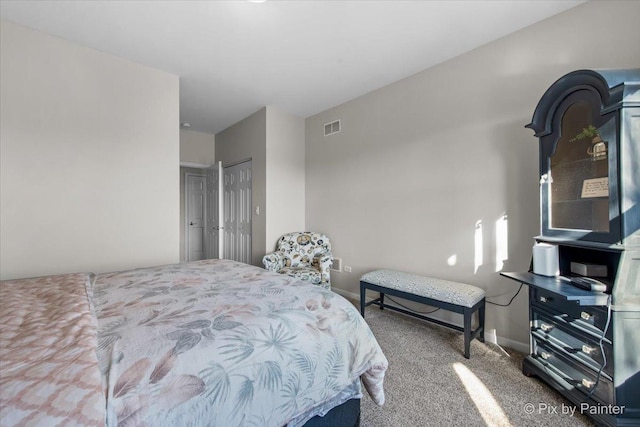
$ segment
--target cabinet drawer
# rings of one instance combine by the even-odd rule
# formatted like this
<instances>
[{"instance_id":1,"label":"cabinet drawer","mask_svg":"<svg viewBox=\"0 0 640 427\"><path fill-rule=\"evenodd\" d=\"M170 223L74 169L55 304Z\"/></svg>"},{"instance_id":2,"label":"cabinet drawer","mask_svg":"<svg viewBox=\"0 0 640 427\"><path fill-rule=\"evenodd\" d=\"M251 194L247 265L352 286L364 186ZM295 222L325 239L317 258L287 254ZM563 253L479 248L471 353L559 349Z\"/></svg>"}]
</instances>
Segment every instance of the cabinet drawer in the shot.
<instances>
[{"instance_id":1,"label":"cabinet drawer","mask_svg":"<svg viewBox=\"0 0 640 427\"><path fill-rule=\"evenodd\" d=\"M609 377L613 377L613 353L611 344L603 340L604 358L598 340L589 335L580 333L563 322L558 322L550 314L538 309L532 309L531 332L535 339L543 341L548 345L559 349L564 352L565 356L589 367L593 370L597 372L606 359L607 363L603 370Z\"/></svg>"},{"instance_id":2,"label":"cabinet drawer","mask_svg":"<svg viewBox=\"0 0 640 427\"><path fill-rule=\"evenodd\" d=\"M595 386L597 377L597 373L585 367L580 364L565 357L561 353L534 337L533 342L533 349L532 356L540 363L547 368L551 370L577 389L587 395L591 392L592 388L596 387L592 396L603 403L608 404L613 402L613 384L605 375L601 375L597 387Z\"/></svg>"},{"instance_id":3,"label":"cabinet drawer","mask_svg":"<svg viewBox=\"0 0 640 427\"><path fill-rule=\"evenodd\" d=\"M602 334L607 322L607 308L598 306L580 306L572 302L570 302L558 295L545 290L536 288L531 291L532 298L531 303L533 307L541 307L552 313L560 313L554 316L559 320L561 319L567 324L578 329L592 334L599 338ZM611 326L605 335L610 341L612 336Z\"/></svg>"}]
</instances>

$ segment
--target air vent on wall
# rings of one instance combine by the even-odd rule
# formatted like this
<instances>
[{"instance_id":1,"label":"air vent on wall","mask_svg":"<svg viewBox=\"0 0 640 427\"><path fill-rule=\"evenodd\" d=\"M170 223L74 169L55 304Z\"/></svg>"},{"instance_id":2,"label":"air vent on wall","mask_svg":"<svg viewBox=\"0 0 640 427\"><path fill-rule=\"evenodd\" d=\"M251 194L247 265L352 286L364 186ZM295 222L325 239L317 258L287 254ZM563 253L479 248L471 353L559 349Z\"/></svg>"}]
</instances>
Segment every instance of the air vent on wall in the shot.
<instances>
[{"instance_id":1,"label":"air vent on wall","mask_svg":"<svg viewBox=\"0 0 640 427\"><path fill-rule=\"evenodd\" d=\"M331 270L339 272L343 271L342 270L342 259L340 258L334 258L331 266Z\"/></svg>"},{"instance_id":2,"label":"air vent on wall","mask_svg":"<svg viewBox=\"0 0 640 427\"><path fill-rule=\"evenodd\" d=\"M337 120L330 123L325 124L324 127L324 136L328 136L329 135L340 132L341 127L340 120Z\"/></svg>"}]
</instances>

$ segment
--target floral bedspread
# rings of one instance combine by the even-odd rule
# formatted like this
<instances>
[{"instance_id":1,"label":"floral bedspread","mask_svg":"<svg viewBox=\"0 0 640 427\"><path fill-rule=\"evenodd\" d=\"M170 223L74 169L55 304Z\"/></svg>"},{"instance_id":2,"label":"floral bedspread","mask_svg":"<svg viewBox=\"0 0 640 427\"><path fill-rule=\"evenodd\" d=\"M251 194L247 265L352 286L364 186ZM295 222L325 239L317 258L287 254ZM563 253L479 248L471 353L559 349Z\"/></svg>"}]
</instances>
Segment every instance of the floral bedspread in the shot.
<instances>
[{"instance_id":1,"label":"floral bedspread","mask_svg":"<svg viewBox=\"0 0 640 427\"><path fill-rule=\"evenodd\" d=\"M0 282L0 299L2 306L0 313L0 426L99 426L105 424L105 401L96 352L97 342L97 322L90 302L89 274L69 274Z\"/></svg>"},{"instance_id":2,"label":"floral bedspread","mask_svg":"<svg viewBox=\"0 0 640 427\"><path fill-rule=\"evenodd\" d=\"M359 377L374 401L380 405L384 403L383 379L388 363L372 333L353 305L333 292L249 265L227 260L206 260L196 262L98 275L95 279L94 300L98 322L98 353L107 399L107 425L192 426L278 426L302 424L311 417L351 398L361 396Z\"/></svg>"}]
</instances>

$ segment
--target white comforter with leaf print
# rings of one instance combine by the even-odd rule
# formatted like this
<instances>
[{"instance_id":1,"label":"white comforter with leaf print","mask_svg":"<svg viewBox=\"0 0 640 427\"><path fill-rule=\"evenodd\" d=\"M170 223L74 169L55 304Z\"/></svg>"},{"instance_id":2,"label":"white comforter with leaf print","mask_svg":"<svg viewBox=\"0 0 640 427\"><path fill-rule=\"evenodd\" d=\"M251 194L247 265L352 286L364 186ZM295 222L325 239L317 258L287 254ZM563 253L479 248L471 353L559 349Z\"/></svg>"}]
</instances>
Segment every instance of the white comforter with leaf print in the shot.
<instances>
[{"instance_id":1,"label":"white comforter with leaf print","mask_svg":"<svg viewBox=\"0 0 640 427\"><path fill-rule=\"evenodd\" d=\"M302 424L309 418L347 400L361 395L358 378L363 382L373 400L381 406L384 402L383 380L388 363L372 333L354 306L333 292L255 267L227 260L208 260L190 263L98 275L94 287L94 302L98 319L99 358L107 397L107 425L112 426L144 425L155 426L278 426Z\"/></svg>"}]
</instances>

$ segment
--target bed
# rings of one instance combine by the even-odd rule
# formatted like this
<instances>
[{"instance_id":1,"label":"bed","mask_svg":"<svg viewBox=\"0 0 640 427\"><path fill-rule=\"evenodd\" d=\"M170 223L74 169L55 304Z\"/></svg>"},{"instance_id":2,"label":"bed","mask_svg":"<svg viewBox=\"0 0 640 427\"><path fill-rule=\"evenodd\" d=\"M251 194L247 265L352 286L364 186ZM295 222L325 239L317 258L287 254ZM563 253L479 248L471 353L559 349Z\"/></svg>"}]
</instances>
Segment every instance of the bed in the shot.
<instances>
[{"instance_id":1,"label":"bed","mask_svg":"<svg viewBox=\"0 0 640 427\"><path fill-rule=\"evenodd\" d=\"M388 363L373 335L355 307L336 293L259 268L228 260L209 260L104 274L76 274L3 282L0 291L2 303L0 342L0 425L50 425L59 424L123 426L137 425L262 426L338 425L338 417L347 425L357 425L362 384L376 404L384 404L383 380Z\"/></svg>"}]
</instances>

